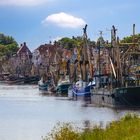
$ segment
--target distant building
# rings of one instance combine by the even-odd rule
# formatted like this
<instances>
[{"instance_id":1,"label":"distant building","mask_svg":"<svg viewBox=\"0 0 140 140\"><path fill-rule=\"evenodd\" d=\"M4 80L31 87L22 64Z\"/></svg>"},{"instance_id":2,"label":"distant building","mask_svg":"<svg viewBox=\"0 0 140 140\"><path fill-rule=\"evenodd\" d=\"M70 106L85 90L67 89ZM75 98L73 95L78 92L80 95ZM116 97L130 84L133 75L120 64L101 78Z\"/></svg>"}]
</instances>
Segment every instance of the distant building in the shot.
<instances>
[{"instance_id":1,"label":"distant building","mask_svg":"<svg viewBox=\"0 0 140 140\"><path fill-rule=\"evenodd\" d=\"M28 47L27 46L25 42L22 44L21 45L18 51L17 50L16 59L16 73L17 73L23 76L28 75L32 74L31 73L32 63L32 54Z\"/></svg>"},{"instance_id":2,"label":"distant building","mask_svg":"<svg viewBox=\"0 0 140 140\"><path fill-rule=\"evenodd\" d=\"M31 60L32 57L32 54L28 47L27 46L25 42L22 44L21 45L17 53L18 61L19 59L20 63L24 63L22 64L27 63Z\"/></svg>"},{"instance_id":3,"label":"distant building","mask_svg":"<svg viewBox=\"0 0 140 140\"><path fill-rule=\"evenodd\" d=\"M35 50L33 53L33 56L32 61L37 70L35 70L39 72L38 73L42 75L44 73L45 73L49 72L49 69L52 68L52 70L55 69L54 65L59 61L59 56L58 58L59 49L58 51L59 47L58 46L50 44L43 44L45 45L41 45L36 49Z\"/></svg>"}]
</instances>

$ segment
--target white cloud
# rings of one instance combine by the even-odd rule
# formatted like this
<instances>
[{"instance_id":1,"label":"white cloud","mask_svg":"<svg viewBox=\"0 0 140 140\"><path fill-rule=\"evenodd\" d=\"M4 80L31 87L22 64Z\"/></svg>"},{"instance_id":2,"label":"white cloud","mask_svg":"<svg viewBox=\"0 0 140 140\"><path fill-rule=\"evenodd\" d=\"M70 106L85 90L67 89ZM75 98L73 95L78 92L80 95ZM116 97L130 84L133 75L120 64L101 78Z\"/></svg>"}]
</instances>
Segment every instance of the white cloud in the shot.
<instances>
[{"instance_id":1,"label":"white cloud","mask_svg":"<svg viewBox=\"0 0 140 140\"><path fill-rule=\"evenodd\" d=\"M0 5L11 6L34 6L42 4L46 2L53 1L51 0L0 0Z\"/></svg>"},{"instance_id":2,"label":"white cloud","mask_svg":"<svg viewBox=\"0 0 140 140\"><path fill-rule=\"evenodd\" d=\"M82 18L75 17L69 14L62 12L60 13L50 15L43 20L42 22L44 25L48 25L50 23L54 24L61 27L77 28L84 26L86 23Z\"/></svg>"}]
</instances>

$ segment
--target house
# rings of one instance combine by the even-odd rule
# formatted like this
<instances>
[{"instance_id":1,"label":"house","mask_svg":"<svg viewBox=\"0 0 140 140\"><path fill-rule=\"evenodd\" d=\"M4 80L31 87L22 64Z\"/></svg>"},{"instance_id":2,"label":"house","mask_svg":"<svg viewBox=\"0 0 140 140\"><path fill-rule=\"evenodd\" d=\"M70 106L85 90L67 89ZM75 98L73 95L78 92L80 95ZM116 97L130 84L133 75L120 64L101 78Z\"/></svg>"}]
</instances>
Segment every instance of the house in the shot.
<instances>
[{"instance_id":1,"label":"house","mask_svg":"<svg viewBox=\"0 0 140 140\"><path fill-rule=\"evenodd\" d=\"M17 50L17 55L18 59L20 62L20 63L24 64L25 63L29 63L27 62L31 61L32 55L31 51L29 49L26 44L26 42L25 42L22 44L21 45L18 51Z\"/></svg>"},{"instance_id":2,"label":"house","mask_svg":"<svg viewBox=\"0 0 140 140\"><path fill-rule=\"evenodd\" d=\"M50 71L55 71L57 70L57 66L59 62L60 58L60 53L61 55L59 48L59 46L57 45L47 44L43 44L45 45L41 45L36 49L35 50L33 53L33 56L32 61L37 70L40 76L41 75L47 73Z\"/></svg>"},{"instance_id":3,"label":"house","mask_svg":"<svg viewBox=\"0 0 140 140\"><path fill-rule=\"evenodd\" d=\"M32 74L31 73L32 63L32 54L28 47L27 46L25 41L22 45L21 43L21 45L18 51L17 50L16 59L16 73L17 73L23 76L28 75Z\"/></svg>"}]
</instances>

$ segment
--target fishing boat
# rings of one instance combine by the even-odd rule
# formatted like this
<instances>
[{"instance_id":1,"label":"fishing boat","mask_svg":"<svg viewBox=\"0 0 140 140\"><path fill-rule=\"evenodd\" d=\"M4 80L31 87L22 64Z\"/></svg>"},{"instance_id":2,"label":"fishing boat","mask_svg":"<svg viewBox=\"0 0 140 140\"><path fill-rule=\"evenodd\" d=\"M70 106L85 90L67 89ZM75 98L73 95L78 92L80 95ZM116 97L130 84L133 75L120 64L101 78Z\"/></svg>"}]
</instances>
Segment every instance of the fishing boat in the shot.
<instances>
[{"instance_id":1,"label":"fishing boat","mask_svg":"<svg viewBox=\"0 0 140 140\"><path fill-rule=\"evenodd\" d=\"M76 82L76 85L75 83L71 89L68 89L72 91L70 92L69 90L69 98L74 98L72 99L76 100L80 99L86 101L91 101L91 91L95 85L95 83L93 82L91 82L87 85L83 85L83 81L81 80L80 80Z\"/></svg>"},{"instance_id":2,"label":"fishing boat","mask_svg":"<svg viewBox=\"0 0 140 140\"><path fill-rule=\"evenodd\" d=\"M91 103L94 104L101 106L105 106L117 108L140 108L140 86L131 86L127 87L117 87L115 88L111 91L104 89L99 89L101 90L97 89L97 90L95 89L91 94Z\"/></svg>"},{"instance_id":3,"label":"fishing boat","mask_svg":"<svg viewBox=\"0 0 140 140\"><path fill-rule=\"evenodd\" d=\"M50 81L44 82L42 77L38 83L39 89L39 90L43 90L47 91L48 89L48 87L50 83Z\"/></svg>"},{"instance_id":4,"label":"fishing boat","mask_svg":"<svg viewBox=\"0 0 140 140\"><path fill-rule=\"evenodd\" d=\"M46 81L45 80L44 82L42 77L38 83L39 89L39 90L44 92L51 93L55 92L55 86L52 81L51 79Z\"/></svg>"},{"instance_id":5,"label":"fishing boat","mask_svg":"<svg viewBox=\"0 0 140 140\"><path fill-rule=\"evenodd\" d=\"M101 106L108 106L110 107L123 109L124 108L140 108L140 75L139 71L136 70L132 72L130 69L136 65L136 62L139 63L138 58L140 58L140 54L138 50L138 45L137 47L135 43L127 44L128 47L124 49L121 45L116 39L116 30L114 26L112 26L111 34L112 38L112 46L110 50L110 54L108 58L110 62L111 72L108 76L107 79L107 84L105 85L102 84L102 80L101 80L103 76L101 73L101 64L99 64L98 71L99 74L96 78L96 82L98 82L98 83L91 92L91 103L94 104ZM135 25L133 25L133 36L135 36ZM100 58L100 45L99 47L99 60ZM135 59L134 56L138 56ZM100 61L101 60L97 61L100 62ZM137 66L139 65L138 63Z\"/></svg>"},{"instance_id":6,"label":"fishing boat","mask_svg":"<svg viewBox=\"0 0 140 140\"><path fill-rule=\"evenodd\" d=\"M39 76L23 76L11 75L13 76L10 75L8 76L4 79L5 83L10 84L37 84L39 80Z\"/></svg>"},{"instance_id":7,"label":"fishing boat","mask_svg":"<svg viewBox=\"0 0 140 140\"><path fill-rule=\"evenodd\" d=\"M55 88L56 88L53 77L51 72L46 73L48 74L42 74L40 81L38 83L39 90L42 92L42 90L44 94L44 92L47 93L51 93L51 94L55 92Z\"/></svg>"},{"instance_id":8,"label":"fishing boat","mask_svg":"<svg viewBox=\"0 0 140 140\"><path fill-rule=\"evenodd\" d=\"M93 84L93 80L89 80L92 79L92 76L89 71L90 71L89 68L91 65L90 61L88 60L90 60L89 57L90 59L89 50L90 52L87 39L87 35L86 31L87 29L87 25L85 25L85 27L83 29L83 45L80 52L80 56L79 60L78 57L75 59L74 64L74 71L72 72L73 74L72 76L74 80L72 81L73 85L69 90L68 94L69 98L73 98L74 100L77 99L75 100L81 99L86 101L90 101L91 94L90 89L91 91L92 86L96 84L95 83ZM76 78L78 74L77 69L78 71L78 67L80 67L80 75L78 76L79 80L77 81L73 81L78 78ZM90 77L89 75L90 73Z\"/></svg>"},{"instance_id":9,"label":"fishing boat","mask_svg":"<svg viewBox=\"0 0 140 140\"><path fill-rule=\"evenodd\" d=\"M24 84L37 84L40 78L37 74L36 76L25 76L24 80Z\"/></svg>"},{"instance_id":10,"label":"fishing boat","mask_svg":"<svg viewBox=\"0 0 140 140\"><path fill-rule=\"evenodd\" d=\"M69 87L73 84L71 84L68 76L66 74L65 78L64 76L61 78L60 79L58 82L56 89L56 95L60 96L65 95L69 94L68 93L68 91Z\"/></svg>"}]
</instances>

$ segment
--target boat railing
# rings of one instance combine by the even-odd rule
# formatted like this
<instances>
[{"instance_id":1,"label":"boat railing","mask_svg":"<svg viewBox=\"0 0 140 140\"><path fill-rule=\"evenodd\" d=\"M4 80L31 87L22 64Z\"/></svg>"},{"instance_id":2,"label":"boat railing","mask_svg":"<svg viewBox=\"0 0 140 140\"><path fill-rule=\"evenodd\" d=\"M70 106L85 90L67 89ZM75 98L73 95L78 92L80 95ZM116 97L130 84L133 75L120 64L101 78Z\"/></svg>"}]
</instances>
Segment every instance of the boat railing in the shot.
<instances>
[{"instance_id":1,"label":"boat railing","mask_svg":"<svg viewBox=\"0 0 140 140\"><path fill-rule=\"evenodd\" d=\"M96 94L103 94L101 95L106 94L111 94L111 90L105 87L103 88L98 88L94 87L90 92L91 92L91 95Z\"/></svg>"}]
</instances>

